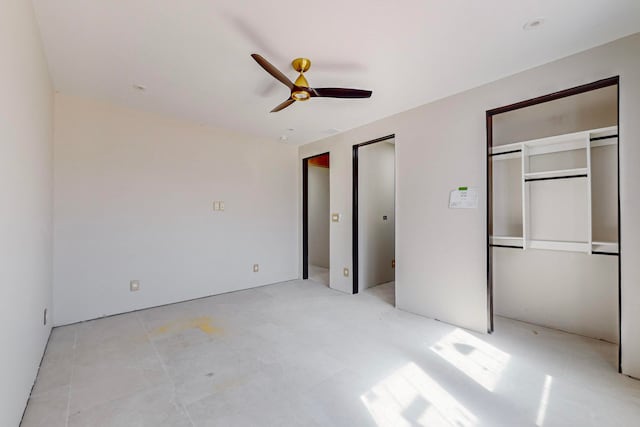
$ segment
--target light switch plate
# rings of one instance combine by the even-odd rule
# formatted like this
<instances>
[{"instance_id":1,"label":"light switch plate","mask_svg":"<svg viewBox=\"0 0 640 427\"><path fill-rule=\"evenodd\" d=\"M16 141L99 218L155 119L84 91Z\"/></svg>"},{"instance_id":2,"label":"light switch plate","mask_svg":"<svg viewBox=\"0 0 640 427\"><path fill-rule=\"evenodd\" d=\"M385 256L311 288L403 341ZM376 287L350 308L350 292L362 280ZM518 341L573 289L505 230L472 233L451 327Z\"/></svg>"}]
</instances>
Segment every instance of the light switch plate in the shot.
<instances>
[{"instance_id":1,"label":"light switch plate","mask_svg":"<svg viewBox=\"0 0 640 427\"><path fill-rule=\"evenodd\" d=\"M332 213L331 218L332 222L340 222L341 218L341 214L337 213Z\"/></svg>"},{"instance_id":2,"label":"light switch plate","mask_svg":"<svg viewBox=\"0 0 640 427\"><path fill-rule=\"evenodd\" d=\"M345 277L349 277L349 268L344 267L346 268L343 269L343 274Z\"/></svg>"},{"instance_id":3,"label":"light switch plate","mask_svg":"<svg viewBox=\"0 0 640 427\"><path fill-rule=\"evenodd\" d=\"M254 264L253 267L253 272L259 272L259 264Z\"/></svg>"},{"instance_id":4,"label":"light switch plate","mask_svg":"<svg viewBox=\"0 0 640 427\"><path fill-rule=\"evenodd\" d=\"M133 292L139 291L140 287L140 283L139 280L131 280L130 283L130 291Z\"/></svg>"},{"instance_id":5,"label":"light switch plate","mask_svg":"<svg viewBox=\"0 0 640 427\"><path fill-rule=\"evenodd\" d=\"M224 211L225 209L225 205L224 201L219 201L219 209L220 211Z\"/></svg>"},{"instance_id":6,"label":"light switch plate","mask_svg":"<svg viewBox=\"0 0 640 427\"><path fill-rule=\"evenodd\" d=\"M213 204L213 210L216 211L220 210L220 202L218 201L214 201Z\"/></svg>"}]
</instances>

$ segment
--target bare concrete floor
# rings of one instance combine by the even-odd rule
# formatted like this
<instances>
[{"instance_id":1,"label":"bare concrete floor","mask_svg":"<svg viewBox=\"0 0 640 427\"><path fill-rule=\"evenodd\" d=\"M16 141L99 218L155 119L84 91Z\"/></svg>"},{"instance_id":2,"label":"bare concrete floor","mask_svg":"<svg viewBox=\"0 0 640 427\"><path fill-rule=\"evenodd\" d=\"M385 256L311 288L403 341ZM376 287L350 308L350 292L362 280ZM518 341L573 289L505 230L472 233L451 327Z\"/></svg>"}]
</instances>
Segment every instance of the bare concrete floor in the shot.
<instances>
[{"instance_id":1,"label":"bare concrete floor","mask_svg":"<svg viewBox=\"0 0 640 427\"><path fill-rule=\"evenodd\" d=\"M321 267L313 265L309 265L309 279L314 280L319 283L329 286L330 282L330 276L328 268Z\"/></svg>"},{"instance_id":2,"label":"bare concrete floor","mask_svg":"<svg viewBox=\"0 0 640 427\"><path fill-rule=\"evenodd\" d=\"M26 427L125 426L449 426L637 426L640 415L640 382L615 373L616 347L606 343L498 317L494 335L478 334L395 309L392 304L393 284L381 285L355 296L342 294L313 281L294 281L131 313L54 329L22 426Z\"/></svg>"}]
</instances>

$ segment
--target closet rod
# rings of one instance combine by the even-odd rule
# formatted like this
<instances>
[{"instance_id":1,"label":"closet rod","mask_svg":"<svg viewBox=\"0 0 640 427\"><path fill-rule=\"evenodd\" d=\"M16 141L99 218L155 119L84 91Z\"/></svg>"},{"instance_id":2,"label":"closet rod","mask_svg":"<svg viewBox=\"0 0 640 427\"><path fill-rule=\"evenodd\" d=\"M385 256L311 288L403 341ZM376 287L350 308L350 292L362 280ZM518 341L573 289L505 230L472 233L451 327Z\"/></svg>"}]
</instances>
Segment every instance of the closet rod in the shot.
<instances>
[{"instance_id":1,"label":"closet rod","mask_svg":"<svg viewBox=\"0 0 640 427\"><path fill-rule=\"evenodd\" d=\"M505 245L493 244L488 245L491 247L508 248L523 249L523 247L521 246L519 246Z\"/></svg>"},{"instance_id":2,"label":"closet rod","mask_svg":"<svg viewBox=\"0 0 640 427\"><path fill-rule=\"evenodd\" d=\"M571 175L554 177L534 178L527 178L526 177L525 182L537 181L550 180L562 179L579 178L586 178L588 174L580 174L578 175Z\"/></svg>"},{"instance_id":3,"label":"closet rod","mask_svg":"<svg viewBox=\"0 0 640 427\"><path fill-rule=\"evenodd\" d=\"M523 151L520 149L515 149L517 150L513 150L499 153L492 153L489 155L490 157L502 155L515 153Z\"/></svg>"},{"instance_id":4,"label":"closet rod","mask_svg":"<svg viewBox=\"0 0 640 427\"><path fill-rule=\"evenodd\" d=\"M614 135L606 136L596 137L590 138L590 141L595 141L609 139L613 138L617 138L619 136L616 134Z\"/></svg>"}]
</instances>

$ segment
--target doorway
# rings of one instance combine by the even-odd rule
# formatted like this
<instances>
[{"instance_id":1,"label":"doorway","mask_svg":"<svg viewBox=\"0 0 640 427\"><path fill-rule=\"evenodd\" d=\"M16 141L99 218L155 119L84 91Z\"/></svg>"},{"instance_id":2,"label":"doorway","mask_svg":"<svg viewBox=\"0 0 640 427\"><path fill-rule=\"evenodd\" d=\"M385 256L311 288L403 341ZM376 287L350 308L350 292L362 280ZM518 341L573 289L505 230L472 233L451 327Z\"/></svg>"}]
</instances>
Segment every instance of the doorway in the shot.
<instances>
[{"instance_id":1,"label":"doorway","mask_svg":"<svg viewBox=\"0 0 640 427\"><path fill-rule=\"evenodd\" d=\"M618 345L618 367L620 371L620 262L619 131L619 78L613 77L511 105L487 111L487 284L489 333L494 329L494 315L519 320L605 341Z\"/></svg>"},{"instance_id":2,"label":"doorway","mask_svg":"<svg viewBox=\"0 0 640 427\"><path fill-rule=\"evenodd\" d=\"M330 282L329 276L330 266L330 156L328 152L315 156L303 159L303 279L310 279L328 286Z\"/></svg>"},{"instance_id":3,"label":"doorway","mask_svg":"<svg viewBox=\"0 0 640 427\"><path fill-rule=\"evenodd\" d=\"M374 292L395 306L395 157L395 134L383 137L353 146L353 266L353 294L375 287Z\"/></svg>"}]
</instances>

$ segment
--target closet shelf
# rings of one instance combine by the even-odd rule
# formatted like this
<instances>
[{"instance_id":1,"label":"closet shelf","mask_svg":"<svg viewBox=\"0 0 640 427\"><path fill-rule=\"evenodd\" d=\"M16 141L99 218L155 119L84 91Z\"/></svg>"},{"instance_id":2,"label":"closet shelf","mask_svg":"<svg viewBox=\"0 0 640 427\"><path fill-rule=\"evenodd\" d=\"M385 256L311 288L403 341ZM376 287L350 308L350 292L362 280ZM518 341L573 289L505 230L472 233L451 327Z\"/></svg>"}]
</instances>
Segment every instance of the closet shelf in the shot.
<instances>
[{"instance_id":1,"label":"closet shelf","mask_svg":"<svg viewBox=\"0 0 640 427\"><path fill-rule=\"evenodd\" d=\"M526 242L526 249L535 249L561 251L590 253L608 255L618 255L619 252L618 243L614 242L592 242L592 245L587 242L559 241L547 240L530 240ZM490 245L494 247L524 248L525 246L523 237L517 236L491 236L490 241Z\"/></svg>"},{"instance_id":2,"label":"closet shelf","mask_svg":"<svg viewBox=\"0 0 640 427\"><path fill-rule=\"evenodd\" d=\"M618 126L607 127L537 139L496 146L492 147L491 154L497 160L519 157L522 155L516 150L522 150L523 146L527 148L529 156L580 149L584 149L588 139L591 147L595 147L607 145L615 145L618 141Z\"/></svg>"},{"instance_id":3,"label":"closet shelf","mask_svg":"<svg viewBox=\"0 0 640 427\"><path fill-rule=\"evenodd\" d=\"M617 255L619 251L616 243L592 241L592 181L591 168L592 148L608 145L614 145L618 143L618 126L613 126L525 141L493 147L489 155L494 159L517 159L521 161L520 174L522 197L522 237L506 236L491 236L490 245L494 247L502 247L574 252L604 255ZM584 233L580 233L578 238L585 241L573 241L541 240L531 239L530 196L533 187L525 184L537 181L567 179L580 178L579 192L584 192L587 208L584 212L585 226ZM587 167L530 172L533 157L545 154L566 152L573 151L572 155L582 156Z\"/></svg>"},{"instance_id":4,"label":"closet shelf","mask_svg":"<svg viewBox=\"0 0 640 427\"><path fill-rule=\"evenodd\" d=\"M581 252L589 253L591 250L591 245L587 242L556 241L548 240L528 240L527 243L527 248L530 249L555 250L558 251Z\"/></svg>"},{"instance_id":5,"label":"closet shelf","mask_svg":"<svg viewBox=\"0 0 640 427\"><path fill-rule=\"evenodd\" d=\"M493 246L503 247L524 248L524 244L523 237L519 236L491 236L490 240L490 244Z\"/></svg>"},{"instance_id":6,"label":"closet shelf","mask_svg":"<svg viewBox=\"0 0 640 427\"><path fill-rule=\"evenodd\" d=\"M595 240L592 244L592 252L602 254L619 255L619 247L618 243L614 242L595 242Z\"/></svg>"},{"instance_id":7,"label":"closet shelf","mask_svg":"<svg viewBox=\"0 0 640 427\"><path fill-rule=\"evenodd\" d=\"M566 178L583 177L587 177L588 173L588 168L576 168L574 169L554 170L550 171L536 172L532 172L523 174L525 181L532 180L537 180L557 178Z\"/></svg>"}]
</instances>

